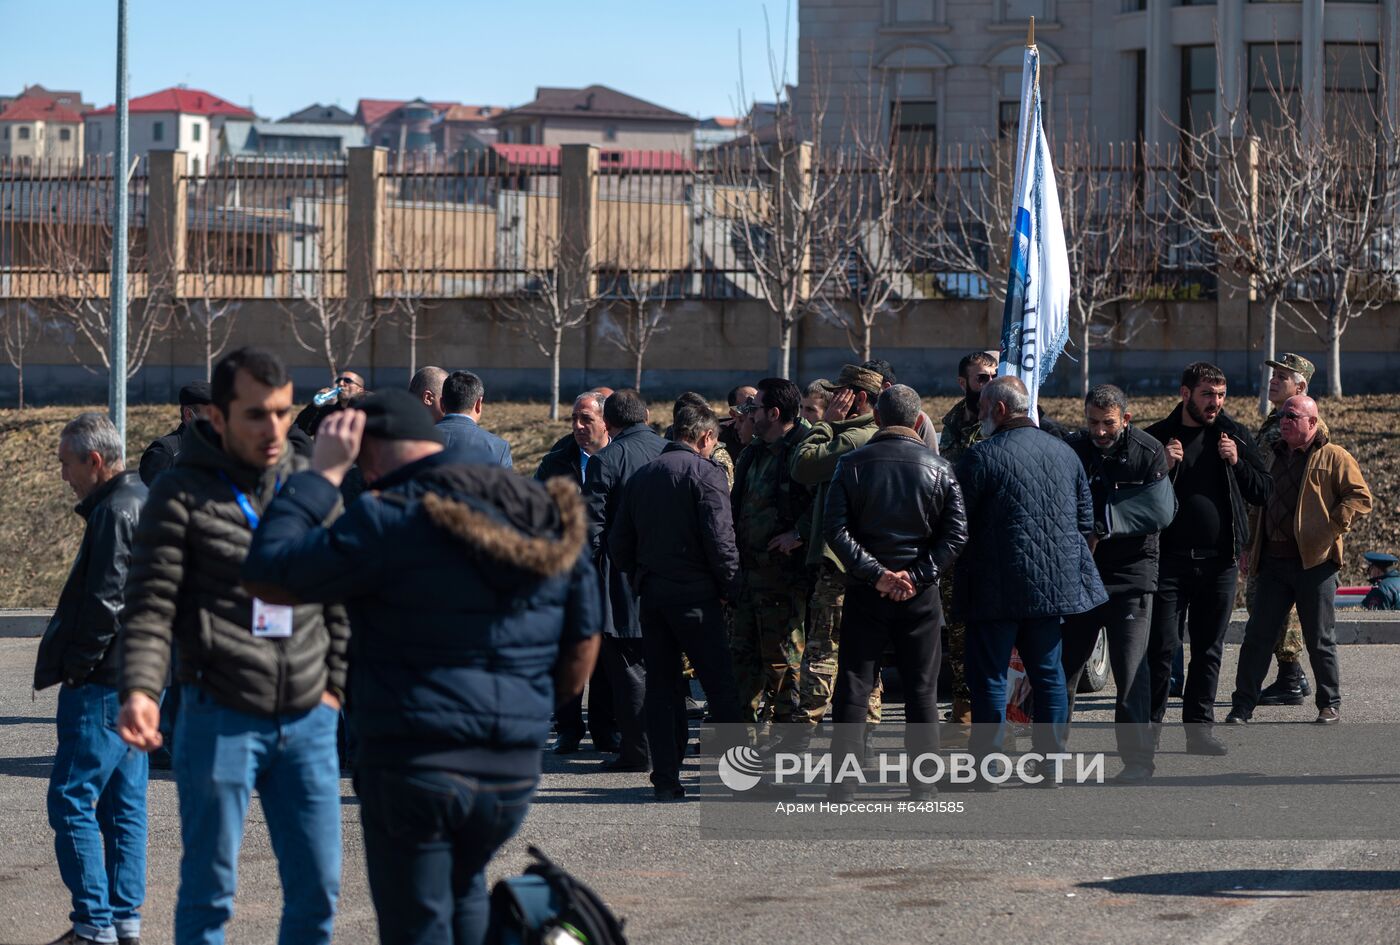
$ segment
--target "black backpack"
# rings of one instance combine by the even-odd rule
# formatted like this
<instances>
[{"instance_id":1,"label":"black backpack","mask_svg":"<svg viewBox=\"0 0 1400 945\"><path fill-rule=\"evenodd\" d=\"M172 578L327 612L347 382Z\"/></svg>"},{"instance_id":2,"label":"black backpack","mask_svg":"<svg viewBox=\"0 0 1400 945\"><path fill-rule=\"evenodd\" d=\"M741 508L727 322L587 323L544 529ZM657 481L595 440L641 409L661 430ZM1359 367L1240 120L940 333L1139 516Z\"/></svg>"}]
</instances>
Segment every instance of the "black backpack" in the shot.
<instances>
[{"instance_id":1,"label":"black backpack","mask_svg":"<svg viewBox=\"0 0 1400 945\"><path fill-rule=\"evenodd\" d=\"M537 847L529 846L528 851L535 861L520 876L499 880L491 892L489 941L493 945L627 945L622 923L595 892L549 859Z\"/></svg>"}]
</instances>

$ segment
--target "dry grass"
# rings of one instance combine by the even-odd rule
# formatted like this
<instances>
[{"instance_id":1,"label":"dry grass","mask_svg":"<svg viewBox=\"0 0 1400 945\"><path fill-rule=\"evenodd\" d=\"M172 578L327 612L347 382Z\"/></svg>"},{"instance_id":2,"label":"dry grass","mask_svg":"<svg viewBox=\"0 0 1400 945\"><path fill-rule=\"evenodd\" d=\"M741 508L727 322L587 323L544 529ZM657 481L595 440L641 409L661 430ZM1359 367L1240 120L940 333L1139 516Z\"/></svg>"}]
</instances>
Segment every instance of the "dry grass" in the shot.
<instances>
[{"instance_id":1,"label":"dry grass","mask_svg":"<svg viewBox=\"0 0 1400 945\"><path fill-rule=\"evenodd\" d=\"M57 438L62 427L80 408L0 410L0 582L0 608L53 606L81 536L81 520L71 512L74 502L68 487L59 479L56 456ZM1376 496L1377 507L1348 542L1348 565L1343 575L1344 583L1362 583L1361 551L1380 548L1400 550L1400 395L1352 397L1339 404L1324 402L1321 407L1336 440L1356 455ZM549 423L546 405L521 403L488 404L485 426L510 440L518 470L529 473L554 441L567 432L567 422ZM148 442L172 428L177 410L171 406L139 406L129 413L129 454L135 460ZM1166 415L1175 399L1160 397L1135 400L1138 422L1144 425ZM1078 420L1078 401L1061 398L1045 402L1050 415L1070 424ZM948 399L928 399L924 406L936 421L953 403ZM670 403L652 404L653 417L667 417ZM1252 413L1238 401L1231 406L1249 423Z\"/></svg>"}]
</instances>

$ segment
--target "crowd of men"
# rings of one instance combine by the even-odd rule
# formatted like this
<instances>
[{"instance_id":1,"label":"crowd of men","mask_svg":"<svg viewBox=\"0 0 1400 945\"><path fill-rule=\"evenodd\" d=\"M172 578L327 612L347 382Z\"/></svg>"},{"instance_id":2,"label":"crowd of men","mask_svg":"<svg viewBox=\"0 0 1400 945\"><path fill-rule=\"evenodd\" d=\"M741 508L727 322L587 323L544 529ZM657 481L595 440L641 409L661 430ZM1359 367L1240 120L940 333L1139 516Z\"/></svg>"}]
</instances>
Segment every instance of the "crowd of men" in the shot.
<instances>
[{"instance_id":1,"label":"crowd of men","mask_svg":"<svg viewBox=\"0 0 1400 945\"><path fill-rule=\"evenodd\" d=\"M60 872L73 897L68 943L138 943L145 881L147 753L167 749L178 788L183 852L174 926L178 945L220 942L232 910L238 854L252 792L258 791L284 890L282 945L329 942L340 887L340 755L352 757L371 889L383 943L483 942L490 919L484 867L525 818L554 715L555 753L604 752L603 770L649 772L657 801L682 801L692 674L714 723L842 723L835 750L857 755L883 710L882 664L891 658L901 678L910 751L938 748L938 679L945 651L954 668L950 720L975 722L970 749L984 758L1002 747L1009 660L1016 649L1032 689L1037 751L1062 750L1080 676L1106 629L1123 784L1149 780L1182 637L1191 649L1181 704L1189 752L1225 754L1213 725L1223 643L1241 572L1250 578L1250 612L1227 723L1248 723L1259 705L1301 703L1309 686L1297 659L1305 648L1316 683L1317 723L1337 723L1341 705L1333 610L1346 533L1372 503L1358 464L1330 435L1306 389L1313 366L1294 354L1273 361L1272 412L1255 434L1225 413L1226 375L1208 362L1186 366L1172 415L1142 430L1122 389L1094 387L1078 432L1029 415L1028 390L987 352L972 352L957 365L962 396L937 427L884 360L846 365L834 382L764 378L731 391L723 420L700 394L682 393L667 417L652 417L636 390L590 389L574 399L570 433L553 446L530 478L513 472L510 445L481 426L486 392L477 374L425 367L404 390L366 391L362 377L345 371L296 417L290 376L274 354L245 347L222 358L210 382L182 389L180 426L147 449L138 473L124 470L115 428L100 414L81 414L62 430L57 455L87 528L38 655L35 688L59 684L58 747L47 801ZM1395 557L1371 553L1372 607L1400 606ZM1262 688L1274 653L1280 678Z\"/></svg>"}]
</instances>

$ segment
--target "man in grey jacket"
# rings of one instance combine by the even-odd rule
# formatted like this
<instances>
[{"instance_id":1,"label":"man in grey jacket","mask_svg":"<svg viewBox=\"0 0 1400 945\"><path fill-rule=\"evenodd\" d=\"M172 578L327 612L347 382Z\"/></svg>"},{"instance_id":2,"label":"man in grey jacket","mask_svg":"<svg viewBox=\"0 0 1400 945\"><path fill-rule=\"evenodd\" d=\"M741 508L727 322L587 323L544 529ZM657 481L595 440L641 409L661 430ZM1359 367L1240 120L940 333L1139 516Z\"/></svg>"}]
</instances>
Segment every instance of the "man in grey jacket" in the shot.
<instances>
[{"instance_id":1,"label":"man in grey jacket","mask_svg":"<svg viewBox=\"0 0 1400 945\"><path fill-rule=\"evenodd\" d=\"M336 729L345 680L348 625L340 605L277 606L250 596L240 584L241 568L260 518L282 484L306 462L292 455L286 441L292 418L292 383L279 359L264 351L244 347L224 357L213 371L211 420L196 424L178 464L158 478L137 529L123 614L120 735L131 745L147 752L160 745L158 696L166 681L173 641L178 641L177 682L183 686L181 721L177 727L174 772L179 792L183 851L175 915L176 945L217 945L232 911L238 853L251 793L257 789L282 878L285 904L279 935L281 945L319 945L330 941L340 876L340 808Z\"/></svg>"}]
</instances>

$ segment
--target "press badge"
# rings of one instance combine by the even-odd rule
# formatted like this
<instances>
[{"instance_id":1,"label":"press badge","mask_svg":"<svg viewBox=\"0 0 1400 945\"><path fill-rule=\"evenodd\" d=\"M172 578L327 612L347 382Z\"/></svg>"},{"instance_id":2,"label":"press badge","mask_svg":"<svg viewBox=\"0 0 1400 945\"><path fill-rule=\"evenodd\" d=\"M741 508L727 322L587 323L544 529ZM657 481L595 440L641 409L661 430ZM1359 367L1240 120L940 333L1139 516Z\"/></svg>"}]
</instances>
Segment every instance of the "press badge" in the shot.
<instances>
[{"instance_id":1,"label":"press badge","mask_svg":"<svg viewBox=\"0 0 1400 945\"><path fill-rule=\"evenodd\" d=\"M292 635L293 625L293 610L291 606L270 604L253 597L252 632L255 637L266 638L287 638Z\"/></svg>"}]
</instances>

